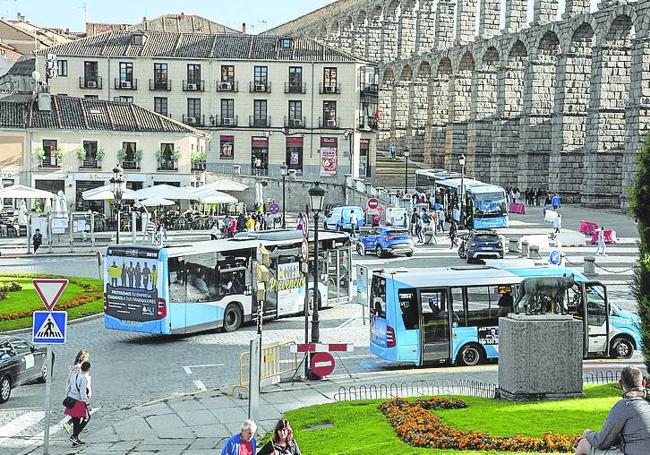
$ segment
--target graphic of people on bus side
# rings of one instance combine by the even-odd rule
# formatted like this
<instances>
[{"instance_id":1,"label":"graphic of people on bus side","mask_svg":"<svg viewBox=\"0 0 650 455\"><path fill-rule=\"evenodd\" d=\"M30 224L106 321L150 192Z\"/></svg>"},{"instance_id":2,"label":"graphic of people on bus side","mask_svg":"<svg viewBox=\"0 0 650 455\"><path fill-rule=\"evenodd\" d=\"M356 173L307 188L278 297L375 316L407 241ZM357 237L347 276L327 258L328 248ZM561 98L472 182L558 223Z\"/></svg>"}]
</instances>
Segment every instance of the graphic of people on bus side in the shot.
<instances>
[{"instance_id":1,"label":"graphic of people on bus side","mask_svg":"<svg viewBox=\"0 0 650 455\"><path fill-rule=\"evenodd\" d=\"M146 262L144 262L144 266L142 271L143 281L143 286L145 290L148 290L148 284L151 272Z\"/></svg>"},{"instance_id":2,"label":"graphic of people on bus side","mask_svg":"<svg viewBox=\"0 0 650 455\"><path fill-rule=\"evenodd\" d=\"M114 288L118 287L129 288L141 288L147 290L155 290L157 285L158 275L158 270L155 264L150 266L148 262L144 261L141 264L138 260L137 262L124 260L120 266L115 259L110 266L108 268L108 274L110 282L110 286Z\"/></svg>"}]
</instances>

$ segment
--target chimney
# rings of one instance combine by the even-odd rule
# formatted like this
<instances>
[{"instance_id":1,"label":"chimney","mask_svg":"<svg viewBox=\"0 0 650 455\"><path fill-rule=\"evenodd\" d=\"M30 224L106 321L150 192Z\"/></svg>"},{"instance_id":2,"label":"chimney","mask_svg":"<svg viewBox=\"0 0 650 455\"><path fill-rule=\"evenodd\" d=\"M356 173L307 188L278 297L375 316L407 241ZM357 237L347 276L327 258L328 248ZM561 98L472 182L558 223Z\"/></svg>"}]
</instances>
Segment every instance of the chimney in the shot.
<instances>
[{"instance_id":1,"label":"chimney","mask_svg":"<svg viewBox=\"0 0 650 455\"><path fill-rule=\"evenodd\" d=\"M51 111L52 109L52 105L51 94L48 92L40 92L37 96L37 100L38 110L41 111Z\"/></svg>"},{"instance_id":2,"label":"chimney","mask_svg":"<svg viewBox=\"0 0 650 455\"><path fill-rule=\"evenodd\" d=\"M242 34L246 34L247 32L247 26L245 22L243 23L242 24Z\"/></svg>"},{"instance_id":3,"label":"chimney","mask_svg":"<svg viewBox=\"0 0 650 455\"><path fill-rule=\"evenodd\" d=\"M21 22L25 22L25 16L20 13L19 11L17 14L17 21Z\"/></svg>"}]
</instances>

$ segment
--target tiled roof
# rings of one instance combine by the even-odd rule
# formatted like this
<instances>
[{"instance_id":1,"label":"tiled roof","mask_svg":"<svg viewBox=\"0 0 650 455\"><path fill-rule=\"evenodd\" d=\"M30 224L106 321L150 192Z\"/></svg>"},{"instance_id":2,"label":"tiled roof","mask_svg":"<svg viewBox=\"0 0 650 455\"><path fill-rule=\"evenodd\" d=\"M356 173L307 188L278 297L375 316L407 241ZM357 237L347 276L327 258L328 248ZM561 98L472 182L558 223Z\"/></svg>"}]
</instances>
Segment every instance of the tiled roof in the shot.
<instances>
[{"instance_id":1,"label":"tiled roof","mask_svg":"<svg viewBox=\"0 0 650 455\"><path fill-rule=\"evenodd\" d=\"M86 130L145 132L160 132L187 133L199 135L205 135L202 132L183 124L133 104L120 103L97 99L89 99L52 95L52 109L48 111L39 111L36 101L32 102L31 97L25 97L22 101L14 99L10 101L0 98L0 128L25 128L48 129Z\"/></svg>"},{"instance_id":2,"label":"tiled roof","mask_svg":"<svg viewBox=\"0 0 650 455\"><path fill-rule=\"evenodd\" d=\"M187 33L202 34L239 34L239 31L197 15L186 15L182 13L180 14L170 14L164 15L151 19L146 19L142 22L129 27L132 30L162 31Z\"/></svg>"},{"instance_id":3,"label":"tiled roof","mask_svg":"<svg viewBox=\"0 0 650 455\"><path fill-rule=\"evenodd\" d=\"M260 35L202 34L150 31L143 32L145 41L142 46L132 45L133 31L114 30L108 32L75 41L39 52L40 54L51 53L61 56L100 57L139 57L162 58L167 57L190 58L214 58L226 60L248 60L326 62L355 62L362 61L351 55L326 46L310 38L304 37L293 37L289 48L283 48L281 44L283 37Z\"/></svg>"},{"instance_id":4,"label":"tiled roof","mask_svg":"<svg viewBox=\"0 0 650 455\"><path fill-rule=\"evenodd\" d=\"M26 76L30 76L35 70L35 58L23 56L18 60L14 64L7 73L9 75Z\"/></svg>"}]
</instances>

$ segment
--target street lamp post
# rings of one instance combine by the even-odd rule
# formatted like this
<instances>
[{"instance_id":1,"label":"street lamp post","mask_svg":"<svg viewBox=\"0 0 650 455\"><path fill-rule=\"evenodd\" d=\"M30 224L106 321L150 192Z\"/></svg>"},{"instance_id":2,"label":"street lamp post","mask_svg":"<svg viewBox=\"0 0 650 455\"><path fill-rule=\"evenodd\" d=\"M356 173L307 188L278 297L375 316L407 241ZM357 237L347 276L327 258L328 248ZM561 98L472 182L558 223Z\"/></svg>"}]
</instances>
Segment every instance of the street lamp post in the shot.
<instances>
[{"instance_id":1,"label":"street lamp post","mask_svg":"<svg viewBox=\"0 0 650 455\"><path fill-rule=\"evenodd\" d=\"M313 270L314 274L313 279L312 299L313 303L312 330L311 337L311 343L319 343L319 318L318 285L319 281L318 270L319 244L318 246L319 220L319 215L323 208L325 191L317 181L315 186L308 190L312 209L314 213L314 265Z\"/></svg>"},{"instance_id":2,"label":"street lamp post","mask_svg":"<svg viewBox=\"0 0 650 455\"><path fill-rule=\"evenodd\" d=\"M344 137L348 140L349 148L349 162L350 170L349 172L350 176L353 176L353 148L352 146L354 138L354 131L350 130L346 130L344 134Z\"/></svg>"},{"instance_id":3,"label":"street lamp post","mask_svg":"<svg viewBox=\"0 0 650 455\"><path fill-rule=\"evenodd\" d=\"M405 164L405 195L408 191L408 161L410 154L409 148L407 146L404 150Z\"/></svg>"},{"instance_id":4,"label":"street lamp post","mask_svg":"<svg viewBox=\"0 0 650 455\"><path fill-rule=\"evenodd\" d=\"M117 221L116 240L116 244L119 244L120 240L121 207L122 200L123 194L125 190L126 182L124 178L123 170L118 164L113 170L113 178L111 178L110 182L112 186L112 190L114 197L115 204L117 212Z\"/></svg>"},{"instance_id":5,"label":"street lamp post","mask_svg":"<svg viewBox=\"0 0 650 455\"><path fill-rule=\"evenodd\" d=\"M464 226L464 221L466 217L464 215L464 201L465 197L464 186L464 173L466 158L463 153L459 158L459 163L461 167L461 182L459 195L460 201L460 224Z\"/></svg>"},{"instance_id":6,"label":"street lamp post","mask_svg":"<svg viewBox=\"0 0 650 455\"><path fill-rule=\"evenodd\" d=\"M282 178L282 229L286 229L286 178L288 171L288 167L284 161L280 167Z\"/></svg>"}]
</instances>

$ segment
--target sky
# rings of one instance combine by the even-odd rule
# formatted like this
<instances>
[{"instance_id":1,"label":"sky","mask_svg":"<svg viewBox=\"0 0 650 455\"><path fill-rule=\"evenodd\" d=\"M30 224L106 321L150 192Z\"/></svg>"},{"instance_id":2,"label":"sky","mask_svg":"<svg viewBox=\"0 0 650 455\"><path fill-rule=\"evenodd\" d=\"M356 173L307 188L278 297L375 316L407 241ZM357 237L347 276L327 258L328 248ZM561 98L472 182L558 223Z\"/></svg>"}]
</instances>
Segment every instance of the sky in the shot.
<instances>
[{"instance_id":1,"label":"sky","mask_svg":"<svg viewBox=\"0 0 650 455\"><path fill-rule=\"evenodd\" d=\"M196 14L239 30L243 21L248 24L248 33L258 33L291 20L333 2L333 0L200 0L183 1L177 0L0 0L0 16L13 19L19 11L34 25L67 28L73 31L85 31L85 16L89 22L126 23L138 23L145 17L152 18L163 14L174 13Z\"/></svg>"}]
</instances>

